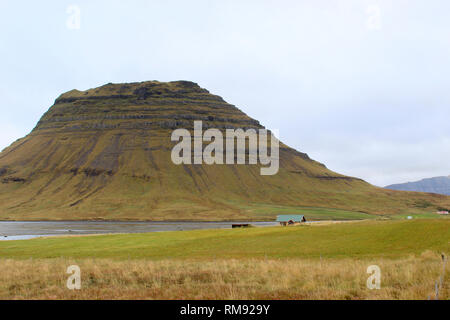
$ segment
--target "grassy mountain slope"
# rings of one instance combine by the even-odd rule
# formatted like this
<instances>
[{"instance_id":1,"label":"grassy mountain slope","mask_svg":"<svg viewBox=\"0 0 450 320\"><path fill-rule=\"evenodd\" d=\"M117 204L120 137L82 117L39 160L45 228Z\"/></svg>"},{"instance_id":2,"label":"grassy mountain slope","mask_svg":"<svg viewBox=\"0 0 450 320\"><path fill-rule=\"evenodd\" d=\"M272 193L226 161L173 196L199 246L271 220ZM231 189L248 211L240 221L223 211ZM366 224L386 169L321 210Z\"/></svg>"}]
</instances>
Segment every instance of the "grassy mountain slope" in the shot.
<instances>
[{"instance_id":1,"label":"grassy mountain slope","mask_svg":"<svg viewBox=\"0 0 450 320\"><path fill-rule=\"evenodd\" d=\"M342 218L364 217L368 214L381 215L427 213L441 207L450 207L450 197L430 194L400 192L375 187L359 179L336 174L303 153L280 144L280 170L275 176L261 176L257 165L174 165L169 155L175 143L170 141L171 132L177 128L192 128L194 120L203 120L204 127L220 128L262 128L258 121L252 119L238 109L194 83L185 81L164 83L153 81L127 84L109 84L85 91L72 90L59 97L30 134L14 143L0 153L0 219L122 219L145 220L222 220L271 219L279 212L306 212L313 206L317 218L332 218L335 211Z\"/></svg>"}]
</instances>

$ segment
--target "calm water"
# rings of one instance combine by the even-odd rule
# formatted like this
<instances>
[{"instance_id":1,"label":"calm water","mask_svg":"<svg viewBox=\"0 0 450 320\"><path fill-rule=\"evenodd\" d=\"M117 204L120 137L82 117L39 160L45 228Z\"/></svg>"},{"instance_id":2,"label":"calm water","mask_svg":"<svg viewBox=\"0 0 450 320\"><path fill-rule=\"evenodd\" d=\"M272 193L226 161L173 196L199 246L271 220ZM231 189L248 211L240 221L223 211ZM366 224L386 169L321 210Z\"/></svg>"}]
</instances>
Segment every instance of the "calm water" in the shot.
<instances>
[{"instance_id":1,"label":"calm water","mask_svg":"<svg viewBox=\"0 0 450 320\"><path fill-rule=\"evenodd\" d=\"M60 221L56 222L41 221L37 222L0 222L0 240L16 240L29 239L42 236L69 235L97 234L116 233L141 233L150 232L187 230L202 229L208 229L231 228L232 223L248 223L257 226L272 226L277 224L274 222L98 222L84 221L78 222Z\"/></svg>"}]
</instances>

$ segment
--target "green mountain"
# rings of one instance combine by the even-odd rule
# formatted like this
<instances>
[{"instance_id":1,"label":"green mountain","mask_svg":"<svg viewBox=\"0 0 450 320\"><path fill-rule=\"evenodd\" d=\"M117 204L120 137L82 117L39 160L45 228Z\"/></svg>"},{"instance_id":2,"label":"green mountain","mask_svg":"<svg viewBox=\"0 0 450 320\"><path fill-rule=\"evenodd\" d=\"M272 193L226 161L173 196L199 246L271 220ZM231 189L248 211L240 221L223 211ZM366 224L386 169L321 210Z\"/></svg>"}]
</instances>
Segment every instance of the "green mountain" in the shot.
<instances>
[{"instance_id":1,"label":"green mountain","mask_svg":"<svg viewBox=\"0 0 450 320\"><path fill-rule=\"evenodd\" d=\"M29 135L15 142L0 153L0 219L120 219L143 220L221 220L272 219L278 213L301 213L313 219L335 218L346 219L370 217L377 215L390 215L434 212L439 207L450 207L450 196L393 191L375 187L360 179L341 175L331 171L306 155L280 143L280 167L277 175L261 176L259 165L220 165L216 164L174 165L171 160L171 150L176 143L170 140L172 131L177 128L192 128L194 120L202 120L205 128L263 128L258 122L221 98L191 82L179 81L166 83L152 81L143 83L111 84L84 91L73 90L61 95L44 115Z\"/></svg>"}]
</instances>

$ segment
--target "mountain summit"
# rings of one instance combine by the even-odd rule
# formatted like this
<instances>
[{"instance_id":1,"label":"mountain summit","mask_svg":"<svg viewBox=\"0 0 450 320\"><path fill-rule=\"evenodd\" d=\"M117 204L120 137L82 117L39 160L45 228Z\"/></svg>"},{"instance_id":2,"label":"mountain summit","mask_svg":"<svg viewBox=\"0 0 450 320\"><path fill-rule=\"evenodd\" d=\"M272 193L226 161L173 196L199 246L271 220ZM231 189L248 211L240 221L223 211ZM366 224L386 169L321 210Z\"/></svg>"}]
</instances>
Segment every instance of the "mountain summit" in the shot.
<instances>
[{"instance_id":1,"label":"mountain summit","mask_svg":"<svg viewBox=\"0 0 450 320\"><path fill-rule=\"evenodd\" d=\"M423 192L433 193L446 195L450 195L450 176L443 176L439 177L423 179L419 181L404 183L389 185L384 188L395 190L397 190Z\"/></svg>"},{"instance_id":2,"label":"mountain summit","mask_svg":"<svg viewBox=\"0 0 450 320\"><path fill-rule=\"evenodd\" d=\"M262 125L232 105L193 82L183 81L167 82L150 81L141 83L109 84L84 91L73 90L61 95L43 116L29 135L15 142L0 153L0 219L120 219L143 220L222 220L271 219L281 211L290 213L326 210L337 210L343 219L366 214L389 214L431 211L438 207L450 207L450 197L393 191L375 187L360 179L341 175L329 170L322 164L311 159L307 155L280 143L278 174L271 176L259 175L259 165L175 164L171 161L171 151L175 144L171 139L172 131L181 127L192 131L194 121L201 120L204 127L224 130L229 128L262 129Z\"/></svg>"}]
</instances>

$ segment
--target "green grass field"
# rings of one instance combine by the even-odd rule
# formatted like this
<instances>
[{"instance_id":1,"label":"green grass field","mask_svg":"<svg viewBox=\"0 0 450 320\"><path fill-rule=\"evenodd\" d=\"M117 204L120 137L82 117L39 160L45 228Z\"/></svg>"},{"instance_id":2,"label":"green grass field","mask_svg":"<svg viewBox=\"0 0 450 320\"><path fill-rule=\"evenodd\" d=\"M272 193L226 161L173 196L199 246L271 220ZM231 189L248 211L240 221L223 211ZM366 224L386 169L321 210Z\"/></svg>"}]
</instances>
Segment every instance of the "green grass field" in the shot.
<instances>
[{"instance_id":1,"label":"green grass field","mask_svg":"<svg viewBox=\"0 0 450 320\"><path fill-rule=\"evenodd\" d=\"M321 220L353 220L374 219L379 218L379 216L362 212L338 209L336 208L309 207L305 206L293 206L271 205L260 203L254 203L250 205L240 205L241 209L250 214L259 217L263 220L273 221L273 217L280 214L302 214L307 216L310 221Z\"/></svg>"},{"instance_id":2,"label":"green grass field","mask_svg":"<svg viewBox=\"0 0 450 320\"><path fill-rule=\"evenodd\" d=\"M256 228L163 232L140 234L125 234L72 237L45 238L29 240L0 242L0 257L25 259L32 258L101 258L124 259L149 259L153 260L170 259L252 258L357 258L378 257L393 258L404 257L411 254L419 254L427 250L449 252L450 246L450 219L423 219L422 220L372 221L347 222L324 225L307 225L288 227L274 227Z\"/></svg>"},{"instance_id":3,"label":"green grass field","mask_svg":"<svg viewBox=\"0 0 450 320\"><path fill-rule=\"evenodd\" d=\"M435 284L438 279L444 279L439 289L439 299L449 299L450 289L448 285L449 269L443 270L442 254L449 255L450 219L440 219L394 220L369 220L353 222L322 222L311 225L238 229L165 232L141 234L124 234L93 236L77 236L14 241L0 241L0 299L363 299L427 299L435 297ZM66 288L67 267L74 264L80 266L82 289L73 291ZM381 268L381 290L370 290L366 287L367 267L375 264Z\"/></svg>"}]
</instances>

